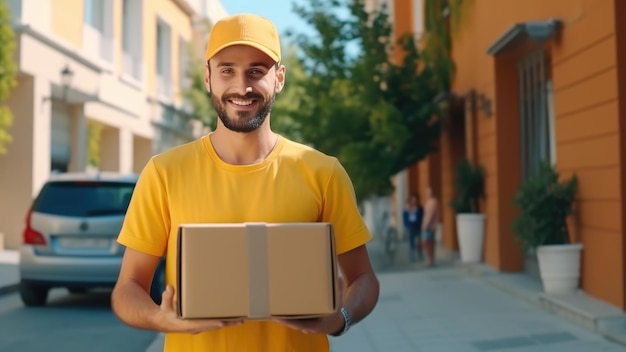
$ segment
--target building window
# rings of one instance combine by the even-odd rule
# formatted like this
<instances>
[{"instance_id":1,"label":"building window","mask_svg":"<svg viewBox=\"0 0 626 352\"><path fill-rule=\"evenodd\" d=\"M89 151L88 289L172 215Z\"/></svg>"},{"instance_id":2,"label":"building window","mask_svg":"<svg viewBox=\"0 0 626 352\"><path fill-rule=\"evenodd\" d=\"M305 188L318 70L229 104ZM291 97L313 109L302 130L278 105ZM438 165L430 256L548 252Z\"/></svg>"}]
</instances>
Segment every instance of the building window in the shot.
<instances>
[{"instance_id":1,"label":"building window","mask_svg":"<svg viewBox=\"0 0 626 352\"><path fill-rule=\"evenodd\" d=\"M157 19L156 38L156 63L157 85L157 94L167 99L171 99L171 31L169 26L161 19Z\"/></svg>"},{"instance_id":2,"label":"building window","mask_svg":"<svg viewBox=\"0 0 626 352\"><path fill-rule=\"evenodd\" d=\"M518 62L519 85L520 115L521 145L522 180L526 179L537 171L541 162L545 161L554 164L556 160L553 103L553 99L549 59L543 49L537 49L524 57Z\"/></svg>"},{"instance_id":3,"label":"building window","mask_svg":"<svg viewBox=\"0 0 626 352\"><path fill-rule=\"evenodd\" d=\"M97 53L102 58L110 62L113 62L113 44L112 25L113 21L112 10L112 2L105 0L85 0L84 5L83 47L85 51L92 53Z\"/></svg>"},{"instance_id":4,"label":"building window","mask_svg":"<svg viewBox=\"0 0 626 352\"><path fill-rule=\"evenodd\" d=\"M123 0L123 13L122 24L123 28L122 41L123 72L133 78L140 81L143 79L142 39L142 17L141 0Z\"/></svg>"},{"instance_id":5,"label":"building window","mask_svg":"<svg viewBox=\"0 0 626 352\"><path fill-rule=\"evenodd\" d=\"M103 10L103 2L100 0L85 0L85 17L84 19L86 24L95 29L101 30L103 26L103 20L102 16Z\"/></svg>"}]
</instances>

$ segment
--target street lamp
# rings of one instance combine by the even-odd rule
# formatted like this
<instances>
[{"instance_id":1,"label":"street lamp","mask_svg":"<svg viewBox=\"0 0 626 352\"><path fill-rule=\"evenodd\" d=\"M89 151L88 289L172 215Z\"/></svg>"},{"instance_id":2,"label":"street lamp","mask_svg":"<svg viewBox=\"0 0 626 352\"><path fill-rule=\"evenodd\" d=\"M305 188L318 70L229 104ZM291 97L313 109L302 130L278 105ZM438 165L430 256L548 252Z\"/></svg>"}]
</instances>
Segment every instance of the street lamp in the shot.
<instances>
[{"instance_id":1,"label":"street lamp","mask_svg":"<svg viewBox=\"0 0 626 352\"><path fill-rule=\"evenodd\" d=\"M61 77L62 97L63 101L67 101L67 93L71 85L74 73L67 64L61 71L60 73ZM52 99L52 95L48 97L44 97L43 100L44 102Z\"/></svg>"},{"instance_id":2,"label":"street lamp","mask_svg":"<svg viewBox=\"0 0 626 352\"><path fill-rule=\"evenodd\" d=\"M66 65L61 72L61 82L63 90L63 100L66 101L67 97L67 92L71 84L74 72L70 69L68 65Z\"/></svg>"}]
</instances>

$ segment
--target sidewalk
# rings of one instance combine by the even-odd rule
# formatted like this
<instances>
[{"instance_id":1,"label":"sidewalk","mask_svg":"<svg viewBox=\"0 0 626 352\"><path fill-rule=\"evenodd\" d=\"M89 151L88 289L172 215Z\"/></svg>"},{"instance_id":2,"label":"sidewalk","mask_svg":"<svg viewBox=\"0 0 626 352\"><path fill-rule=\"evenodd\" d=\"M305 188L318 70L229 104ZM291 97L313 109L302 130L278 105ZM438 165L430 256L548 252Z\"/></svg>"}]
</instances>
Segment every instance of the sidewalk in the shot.
<instances>
[{"instance_id":1,"label":"sidewalk","mask_svg":"<svg viewBox=\"0 0 626 352\"><path fill-rule=\"evenodd\" d=\"M386 273L380 275L381 293L377 307L370 316L353 328L347 336L331 340L333 352L431 351L444 352L464 352L503 351L527 352L534 351L557 352L626 351L626 347L605 339L601 335L545 310L538 305L486 283L486 278L492 275L478 276L456 267L441 267L401 273Z\"/></svg>"},{"instance_id":2,"label":"sidewalk","mask_svg":"<svg viewBox=\"0 0 626 352\"><path fill-rule=\"evenodd\" d=\"M330 339L332 352L426 351L447 352L483 352L502 351L529 352L534 351L557 352L626 351L626 315L619 309L580 293L564 296L551 296L543 294L539 283L523 274L502 274L484 265L460 265L454 256L443 253L436 268L426 268L418 264L400 263L404 269L398 272L387 270L378 271L381 293L377 306L370 316L358 324L345 336ZM0 251L0 295L16 291L19 278L17 267L19 257L17 251ZM162 351L163 337L160 333L147 352ZM381 250L374 242L370 250L373 261L380 260ZM404 260L400 248L398 261Z\"/></svg>"},{"instance_id":3,"label":"sidewalk","mask_svg":"<svg viewBox=\"0 0 626 352\"><path fill-rule=\"evenodd\" d=\"M0 295L11 293L17 291L18 287L19 277L18 267L17 265L19 261L19 252L16 250L0 250Z\"/></svg>"}]
</instances>

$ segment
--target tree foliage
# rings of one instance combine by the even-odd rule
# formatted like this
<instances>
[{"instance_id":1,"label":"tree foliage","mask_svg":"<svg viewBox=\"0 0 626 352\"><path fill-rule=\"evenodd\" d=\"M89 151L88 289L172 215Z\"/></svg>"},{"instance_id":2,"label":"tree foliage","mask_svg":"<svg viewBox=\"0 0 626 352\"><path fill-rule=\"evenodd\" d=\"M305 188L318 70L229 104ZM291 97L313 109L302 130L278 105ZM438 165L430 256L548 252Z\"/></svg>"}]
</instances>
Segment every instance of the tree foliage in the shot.
<instances>
[{"instance_id":1,"label":"tree foliage","mask_svg":"<svg viewBox=\"0 0 626 352\"><path fill-rule=\"evenodd\" d=\"M273 130L294 140L304 142L300 132L301 128L301 124L292 117L297 113L299 106L299 98L305 93L303 85L305 78L303 68L297 57L297 47L290 45L282 53L282 62L286 67L286 84L283 89L277 96L271 114L271 124Z\"/></svg>"},{"instance_id":2,"label":"tree foliage","mask_svg":"<svg viewBox=\"0 0 626 352\"><path fill-rule=\"evenodd\" d=\"M0 104L9 96L12 88L16 85L16 80L17 66L14 61L15 41L8 4L6 0L0 0ZM8 106L0 105L0 155L7 153L6 144L12 140L8 130L12 124L13 116Z\"/></svg>"},{"instance_id":3,"label":"tree foliage","mask_svg":"<svg viewBox=\"0 0 626 352\"><path fill-rule=\"evenodd\" d=\"M425 0L424 5L424 18L425 36L424 41L425 45L424 50L425 61L430 65L432 70L437 73L435 78L437 87L442 91L449 91L455 70L455 66L450 54L452 41L454 35L459 33L459 30L466 19L473 0Z\"/></svg>"},{"instance_id":4,"label":"tree foliage","mask_svg":"<svg viewBox=\"0 0 626 352\"><path fill-rule=\"evenodd\" d=\"M100 155L100 143L102 135L103 126L101 123L93 121L88 122L87 130L88 138L87 140L88 146L87 164L92 167L99 168L101 160Z\"/></svg>"},{"instance_id":5,"label":"tree foliage","mask_svg":"<svg viewBox=\"0 0 626 352\"><path fill-rule=\"evenodd\" d=\"M407 33L397 43L393 42L393 30L385 6L372 13L367 13L363 0L311 0L307 6L294 5L294 11L316 31L316 36L296 35L304 77L296 82L290 78L286 85L299 85L302 93L298 100L298 110L291 115L300 125L300 133L303 140L324 152L340 159L353 180L358 198L364 198L373 195L385 195L392 191L391 177L434 151L434 144L439 135L441 126L437 108L433 101L438 92L437 79L431 67L420 54L412 33ZM405 54L403 61L396 63L390 53L396 46L403 49Z\"/></svg>"}]
</instances>

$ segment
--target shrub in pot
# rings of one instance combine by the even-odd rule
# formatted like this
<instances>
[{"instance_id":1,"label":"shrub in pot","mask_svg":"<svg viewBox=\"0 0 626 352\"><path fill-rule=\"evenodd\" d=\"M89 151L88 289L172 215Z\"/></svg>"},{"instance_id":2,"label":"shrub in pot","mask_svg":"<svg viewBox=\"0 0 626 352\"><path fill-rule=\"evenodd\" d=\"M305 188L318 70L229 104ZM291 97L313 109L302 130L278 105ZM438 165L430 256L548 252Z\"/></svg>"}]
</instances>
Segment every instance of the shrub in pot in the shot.
<instances>
[{"instance_id":1,"label":"shrub in pot","mask_svg":"<svg viewBox=\"0 0 626 352\"><path fill-rule=\"evenodd\" d=\"M563 293L577 289L580 275L580 252L583 244L577 243L571 243L567 225L567 218L572 214L572 206L575 199L578 180L575 174L568 180L559 181L559 175L553 166L547 163L542 163L537 172L521 184L514 198L514 204L520 211L513 223L513 228L517 241L521 244L525 251L533 250L537 252L540 273L545 291L552 293Z\"/></svg>"},{"instance_id":2,"label":"shrub in pot","mask_svg":"<svg viewBox=\"0 0 626 352\"><path fill-rule=\"evenodd\" d=\"M456 166L455 173L455 195L449 204L456 213L456 221L457 233L461 255L461 261L467 263L481 262L484 237L484 228L485 216L479 210L480 201L484 196L484 171L481 165L471 163L467 158L463 158Z\"/></svg>"},{"instance_id":3,"label":"shrub in pot","mask_svg":"<svg viewBox=\"0 0 626 352\"><path fill-rule=\"evenodd\" d=\"M484 170L480 165L471 163L468 158L464 158L456 165L455 172L455 194L450 204L456 213L479 213L479 201L484 197Z\"/></svg>"}]
</instances>

